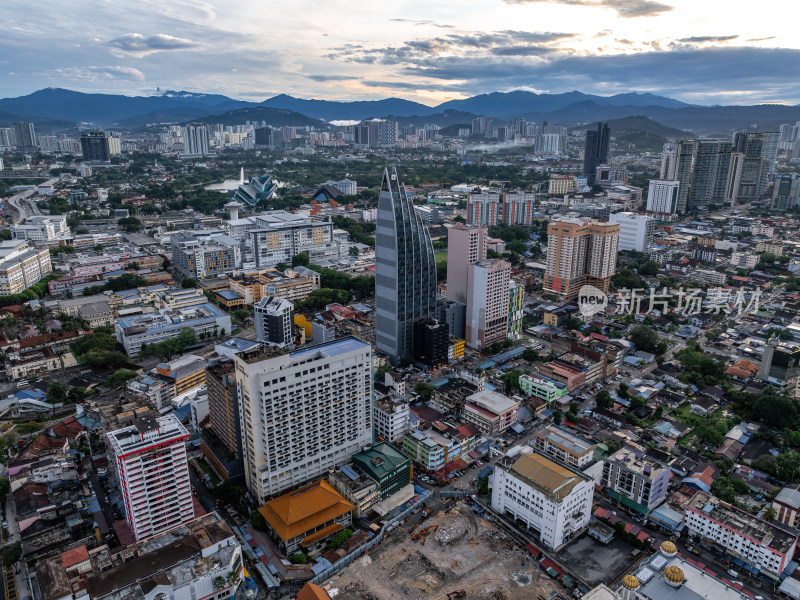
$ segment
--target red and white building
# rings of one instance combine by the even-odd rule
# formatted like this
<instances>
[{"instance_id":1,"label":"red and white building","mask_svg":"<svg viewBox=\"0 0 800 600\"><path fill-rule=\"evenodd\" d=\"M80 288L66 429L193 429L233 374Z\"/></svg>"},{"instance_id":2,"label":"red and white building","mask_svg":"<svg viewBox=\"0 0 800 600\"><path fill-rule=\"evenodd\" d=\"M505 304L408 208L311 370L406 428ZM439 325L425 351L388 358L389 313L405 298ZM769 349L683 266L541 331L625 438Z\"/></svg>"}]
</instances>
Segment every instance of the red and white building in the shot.
<instances>
[{"instance_id":1,"label":"red and white building","mask_svg":"<svg viewBox=\"0 0 800 600\"><path fill-rule=\"evenodd\" d=\"M160 417L146 415L137 419L128 427L107 433L107 440L110 452L114 457L114 464L125 505L127 522L137 541L144 539L181 525L195 517L194 512L186 448L189 433L173 414Z\"/></svg>"},{"instance_id":2,"label":"red and white building","mask_svg":"<svg viewBox=\"0 0 800 600\"><path fill-rule=\"evenodd\" d=\"M704 492L698 492L685 507L685 523L690 535L700 537L704 542L715 545L724 550L727 556L737 558L747 564L758 568L760 572L774 579L778 578L792 559L797 546L798 537L771 523L764 521L713 496Z\"/></svg>"},{"instance_id":3,"label":"red and white building","mask_svg":"<svg viewBox=\"0 0 800 600\"><path fill-rule=\"evenodd\" d=\"M517 415L519 408L519 403L499 393L487 390L483 390L467 397L465 403L462 415L464 420L475 425L481 433L491 436L498 436L517 421Z\"/></svg>"}]
</instances>

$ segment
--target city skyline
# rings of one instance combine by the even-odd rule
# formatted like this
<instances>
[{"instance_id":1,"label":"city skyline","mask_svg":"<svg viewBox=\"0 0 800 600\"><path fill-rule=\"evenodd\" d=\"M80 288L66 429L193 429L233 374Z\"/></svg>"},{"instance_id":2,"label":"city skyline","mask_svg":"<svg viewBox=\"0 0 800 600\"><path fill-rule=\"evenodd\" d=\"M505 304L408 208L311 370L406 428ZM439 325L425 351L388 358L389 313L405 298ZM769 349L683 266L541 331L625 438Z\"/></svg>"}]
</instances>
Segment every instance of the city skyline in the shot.
<instances>
[{"instance_id":1,"label":"city skyline","mask_svg":"<svg viewBox=\"0 0 800 600\"><path fill-rule=\"evenodd\" d=\"M393 3L391 11L365 3L330 4L321 9L307 2L291 3L278 14L242 0L224 3L189 0L169 3L144 1L132 6L114 0L81 11L81 2L57 21L28 25L28 6L18 0L10 0L0 20L5 30L0 49L6 58L3 97L24 95L44 87L63 87L80 91L150 95L159 89L228 94L232 97L261 100L282 93L308 98L355 100L398 96L429 104L495 91L524 90L553 93L576 90L605 96L632 91L657 93L695 104L799 103L800 41L775 26L775 16L784 6L773 0L748 13L746 25L731 6L716 0L699 4L681 0L496 0L490 3L426 6L413 1Z\"/></svg>"}]
</instances>

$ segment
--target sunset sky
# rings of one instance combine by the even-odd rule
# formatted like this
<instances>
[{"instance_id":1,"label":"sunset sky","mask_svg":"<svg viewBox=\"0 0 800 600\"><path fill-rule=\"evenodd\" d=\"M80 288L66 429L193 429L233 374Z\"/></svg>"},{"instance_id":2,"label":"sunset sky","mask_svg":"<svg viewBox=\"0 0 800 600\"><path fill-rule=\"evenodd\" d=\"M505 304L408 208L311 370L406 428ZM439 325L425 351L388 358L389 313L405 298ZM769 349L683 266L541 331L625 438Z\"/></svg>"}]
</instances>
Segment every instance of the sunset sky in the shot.
<instances>
[{"instance_id":1,"label":"sunset sky","mask_svg":"<svg viewBox=\"0 0 800 600\"><path fill-rule=\"evenodd\" d=\"M297 1L230 0L205 2L193 0L41 0L33 5L27 0L4 0L0 18L3 34L0 38L0 97L19 96L46 87L140 95L154 94L156 89L219 93L240 99L259 100L281 93L307 98L350 100L398 96L430 104L495 91L525 90L556 93L574 90L605 95L631 91L654 92L696 104L800 103L800 38L796 32L800 7L784 0L752 2L712 0L491 0L367 2L355 0Z\"/></svg>"}]
</instances>

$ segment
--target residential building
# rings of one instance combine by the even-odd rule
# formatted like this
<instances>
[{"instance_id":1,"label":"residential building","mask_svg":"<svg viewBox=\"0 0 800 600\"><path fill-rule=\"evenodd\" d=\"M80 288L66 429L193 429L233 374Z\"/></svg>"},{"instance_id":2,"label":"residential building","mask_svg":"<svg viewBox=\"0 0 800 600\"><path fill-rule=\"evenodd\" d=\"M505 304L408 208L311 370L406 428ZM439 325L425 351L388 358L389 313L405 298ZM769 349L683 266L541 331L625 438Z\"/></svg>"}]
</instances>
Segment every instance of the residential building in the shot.
<instances>
[{"instance_id":1,"label":"residential building","mask_svg":"<svg viewBox=\"0 0 800 600\"><path fill-rule=\"evenodd\" d=\"M594 184L597 167L608 162L608 152L610 137L610 130L607 122L598 122L596 130L587 130L585 140L583 164L583 175L587 177L588 186Z\"/></svg>"},{"instance_id":2,"label":"residential building","mask_svg":"<svg viewBox=\"0 0 800 600\"><path fill-rule=\"evenodd\" d=\"M0 295L10 295L20 293L40 281L53 271L49 252L47 248L38 249L31 247L27 241L19 240L8 240L0 242Z\"/></svg>"},{"instance_id":3,"label":"residential building","mask_svg":"<svg viewBox=\"0 0 800 600\"><path fill-rule=\"evenodd\" d=\"M603 223L588 219L575 219L569 218L551 222L548 226L548 246L546 268L543 285L545 290L558 296L560 300L572 300L576 298L581 287L588 284L594 286L607 294L611 277L615 274L620 228L619 224Z\"/></svg>"},{"instance_id":4,"label":"residential building","mask_svg":"<svg viewBox=\"0 0 800 600\"><path fill-rule=\"evenodd\" d=\"M157 343L177 336L183 328L190 327L195 331L198 339L203 339L222 336L232 331L231 317L212 304L207 303L184 309L161 309L156 313L144 314L118 319L115 325L115 333L118 340L123 346L129 357L138 357L143 345Z\"/></svg>"},{"instance_id":5,"label":"residential building","mask_svg":"<svg viewBox=\"0 0 800 600\"><path fill-rule=\"evenodd\" d=\"M183 156L188 158L203 157L210 154L209 147L209 138L207 126L203 123L188 123L183 130Z\"/></svg>"},{"instance_id":6,"label":"residential building","mask_svg":"<svg viewBox=\"0 0 800 600\"><path fill-rule=\"evenodd\" d=\"M467 225L480 225L484 227L496 226L500 222L501 202L500 193L491 193L484 192L480 193L469 193L467 196Z\"/></svg>"},{"instance_id":7,"label":"residential building","mask_svg":"<svg viewBox=\"0 0 800 600\"><path fill-rule=\"evenodd\" d=\"M513 339L517 339L520 337L524 315L524 287L519 283L511 279L508 284L509 288L508 316L507 323L506 337Z\"/></svg>"},{"instance_id":8,"label":"residential building","mask_svg":"<svg viewBox=\"0 0 800 600\"><path fill-rule=\"evenodd\" d=\"M642 514L646 514L661 503L666 495L670 477L671 470L646 455L644 447L628 444L604 460L603 471L600 482L608 488L610 496L616 500Z\"/></svg>"},{"instance_id":9,"label":"residential building","mask_svg":"<svg viewBox=\"0 0 800 600\"><path fill-rule=\"evenodd\" d=\"M790 387L796 384L798 375L798 365L800 365L800 344L793 342L780 341L774 336L767 341L764 348L758 377L762 380L781 387Z\"/></svg>"},{"instance_id":10,"label":"residential building","mask_svg":"<svg viewBox=\"0 0 800 600\"><path fill-rule=\"evenodd\" d=\"M517 193L502 193L502 222L507 225L518 225L531 226L534 220L535 204L535 194L531 193L515 192Z\"/></svg>"},{"instance_id":11,"label":"residential building","mask_svg":"<svg viewBox=\"0 0 800 600\"><path fill-rule=\"evenodd\" d=\"M159 534L188 522L195 517L185 443L190 434L172 413L160 418L145 414L136 418L133 425L106 433L109 451L113 458L113 463L125 506L126 520L137 541Z\"/></svg>"},{"instance_id":12,"label":"residential building","mask_svg":"<svg viewBox=\"0 0 800 600\"><path fill-rule=\"evenodd\" d=\"M226 522L213 512L196 518L178 527L136 543L116 548L113 554L105 544L87 550L85 545L37 561L35 573L37 596L44 600L120 600L124 598L181 598L185 600L225 600L233 597L244 576L242 550L236 535Z\"/></svg>"},{"instance_id":13,"label":"residential building","mask_svg":"<svg viewBox=\"0 0 800 600\"><path fill-rule=\"evenodd\" d=\"M202 357L191 354L187 354L176 359L168 363L159 363L156 367L156 373L165 379L169 386L173 388L170 395L170 398L178 396L206 384L206 377L205 372L208 362ZM164 408L159 405L159 409Z\"/></svg>"},{"instance_id":14,"label":"residential building","mask_svg":"<svg viewBox=\"0 0 800 600\"><path fill-rule=\"evenodd\" d=\"M585 440L565 429L554 425L547 425L537 430L533 440L536 450L550 457L575 469L582 470L594 463L594 453L596 445Z\"/></svg>"},{"instance_id":15,"label":"residential building","mask_svg":"<svg viewBox=\"0 0 800 600\"><path fill-rule=\"evenodd\" d=\"M743 203L759 199L762 177L764 170L764 157L765 135L759 132L738 132L734 134L733 143L734 150L742 155L739 176L739 187L735 201Z\"/></svg>"},{"instance_id":16,"label":"residential building","mask_svg":"<svg viewBox=\"0 0 800 600\"><path fill-rule=\"evenodd\" d=\"M237 381L240 387L239 396L243 418L243 440L246 482L252 494L260 501L326 473L328 469L344 463L356 452L372 440L372 346L355 338L345 338L307 349L289 353L274 348L256 349L239 353L235 356Z\"/></svg>"},{"instance_id":17,"label":"residential building","mask_svg":"<svg viewBox=\"0 0 800 600\"><path fill-rule=\"evenodd\" d=\"M322 185L329 185L339 190L342 194L349 195L357 195L357 182L346 178L339 181L327 181Z\"/></svg>"},{"instance_id":18,"label":"residential building","mask_svg":"<svg viewBox=\"0 0 800 600\"><path fill-rule=\"evenodd\" d=\"M410 414L408 401L387 395L376 398L372 406L374 439L395 442L399 440L410 430Z\"/></svg>"},{"instance_id":19,"label":"residential building","mask_svg":"<svg viewBox=\"0 0 800 600\"><path fill-rule=\"evenodd\" d=\"M783 244L779 242L764 241L760 241L756 243L755 250L758 253L763 253L765 252L774 254L776 257L784 255L784 248Z\"/></svg>"},{"instance_id":20,"label":"residential building","mask_svg":"<svg viewBox=\"0 0 800 600\"><path fill-rule=\"evenodd\" d=\"M316 263L339 259L346 255L348 244L346 239L340 240L335 237L333 224L329 222L315 221L310 216L277 210L252 217L257 227L246 231L245 253L248 258L244 261L258 269L273 267L280 263L291 264L293 256L302 253L308 254L311 263Z\"/></svg>"},{"instance_id":21,"label":"residential building","mask_svg":"<svg viewBox=\"0 0 800 600\"><path fill-rule=\"evenodd\" d=\"M620 212L609 215L608 223L619 225L619 240L618 249L621 251L630 251L645 252L649 246L653 242L655 231L655 221L652 216L645 215L628 212Z\"/></svg>"},{"instance_id":22,"label":"residential building","mask_svg":"<svg viewBox=\"0 0 800 600\"><path fill-rule=\"evenodd\" d=\"M469 271L472 265L487 258L488 230L482 225L456 225L448 229L447 284L447 299L466 305L469 291L468 284ZM451 332L458 337L458 333L451 328Z\"/></svg>"},{"instance_id":23,"label":"residential building","mask_svg":"<svg viewBox=\"0 0 800 600\"><path fill-rule=\"evenodd\" d=\"M427 319L416 322L414 326L413 353L416 360L432 368L448 362L449 329L446 323L441 323L434 319Z\"/></svg>"},{"instance_id":24,"label":"residential building","mask_svg":"<svg viewBox=\"0 0 800 600\"><path fill-rule=\"evenodd\" d=\"M83 160L90 163L110 163L111 159L111 153L109 139L111 137L99 129L82 132L80 140Z\"/></svg>"},{"instance_id":25,"label":"residential building","mask_svg":"<svg viewBox=\"0 0 800 600\"><path fill-rule=\"evenodd\" d=\"M745 252L733 252L730 257L729 261L731 265L738 268L753 269L758 263L760 259L758 255Z\"/></svg>"},{"instance_id":26,"label":"residential building","mask_svg":"<svg viewBox=\"0 0 800 600\"><path fill-rule=\"evenodd\" d=\"M732 148L730 140L701 139L693 142L693 149L692 170L687 197L686 210L690 211L715 205L725 205L726 187L729 176Z\"/></svg>"},{"instance_id":27,"label":"residential building","mask_svg":"<svg viewBox=\"0 0 800 600\"><path fill-rule=\"evenodd\" d=\"M92 329L102 326L112 326L115 320L115 313L106 302L96 302L79 308L80 317L86 321Z\"/></svg>"},{"instance_id":28,"label":"residential building","mask_svg":"<svg viewBox=\"0 0 800 600\"><path fill-rule=\"evenodd\" d=\"M500 435L517 420L517 413L519 409L519 403L497 392L486 390L482 390L467 397L464 406L462 413L463 420L469 423L473 423L483 434L495 437Z\"/></svg>"},{"instance_id":29,"label":"residential building","mask_svg":"<svg viewBox=\"0 0 800 600\"><path fill-rule=\"evenodd\" d=\"M14 122L12 126L14 134L15 144L18 151L24 153L35 153L38 149L38 144L34 124L30 122Z\"/></svg>"},{"instance_id":30,"label":"residential building","mask_svg":"<svg viewBox=\"0 0 800 600\"><path fill-rule=\"evenodd\" d=\"M249 275L231 275L228 280L228 285L230 290L242 298L244 305L251 306L261 300L264 296L264 283L260 277L256 277Z\"/></svg>"},{"instance_id":31,"label":"residential building","mask_svg":"<svg viewBox=\"0 0 800 600\"><path fill-rule=\"evenodd\" d=\"M746 565L757 568L762 574L777 581L793 557L797 546L797 536L774 524L764 521L705 492L697 492L685 507L685 525L690 536L697 536L720 549L729 557L741 561Z\"/></svg>"},{"instance_id":32,"label":"residential building","mask_svg":"<svg viewBox=\"0 0 800 600\"><path fill-rule=\"evenodd\" d=\"M800 485L796 484L792 484L782 488L772 500L772 507L775 511L775 520L795 529L800 520Z\"/></svg>"},{"instance_id":33,"label":"residential building","mask_svg":"<svg viewBox=\"0 0 800 600\"><path fill-rule=\"evenodd\" d=\"M8 352L6 356L6 372L10 380L19 380L42 373L58 371L64 366L62 359L54 353L51 347L46 346L36 349L22 350L18 352Z\"/></svg>"},{"instance_id":34,"label":"residential building","mask_svg":"<svg viewBox=\"0 0 800 600\"><path fill-rule=\"evenodd\" d=\"M416 463L425 471L431 473L444 473L454 465L467 466L464 461L457 462L461 456L473 450L478 442L478 428L469 423L456 428L445 426L444 431L436 429L415 429L404 435L402 439L401 449L402 453Z\"/></svg>"},{"instance_id":35,"label":"residential building","mask_svg":"<svg viewBox=\"0 0 800 600\"><path fill-rule=\"evenodd\" d=\"M509 310L509 288L511 264L501 259L480 260L469 267L467 280L468 292L466 312L465 343L472 348L481 349L495 342L504 341L507 335Z\"/></svg>"},{"instance_id":36,"label":"residential building","mask_svg":"<svg viewBox=\"0 0 800 600\"><path fill-rule=\"evenodd\" d=\"M225 479L237 476L243 473L241 428L235 366L233 360L223 360L210 365L205 369L205 381L207 389L210 426L215 439L208 443L203 439L203 453L214 469ZM217 448L216 440L223 448Z\"/></svg>"},{"instance_id":37,"label":"residential building","mask_svg":"<svg viewBox=\"0 0 800 600\"><path fill-rule=\"evenodd\" d=\"M552 406L552 403L563 397L568 393L566 384L541 375L535 372L519 376L519 385L521 390L526 394L544 400L547 404L548 408Z\"/></svg>"},{"instance_id":38,"label":"residential building","mask_svg":"<svg viewBox=\"0 0 800 600\"><path fill-rule=\"evenodd\" d=\"M256 339L261 343L280 346L287 346L294 341L292 312L295 306L287 300L272 296L266 296L254 305L254 316L256 327Z\"/></svg>"},{"instance_id":39,"label":"residential building","mask_svg":"<svg viewBox=\"0 0 800 600\"><path fill-rule=\"evenodd\" d=\"M590 523L594 488L594 481L582 473L557 463L538 453L522 454L519 458L504 457L496 463L492 478L492 509L496 512L507 516L513 521L519 521L530 531L535 532L542 543L549 548L557 549L577 535Z\"/></svg>"},{"instance_id":40,"label":"residential building","mask_svg":"<svg viewBox=\"0 0 800 600\"><path fill-rule=\"evenodd\" d=\"M274 498L257 509L266 522L270 534L285 555L289 556L302 551L313 556L318 555L328 539L351 525L354 506L349 502L327 481L321 479L296 490Z\"/></svg>"},{"instance_id":41,"label":"residential building","mask_svg":"<svg viewBox=\"0 0 800 600\"><path fill-rule=\"evenodd\" d=\"M779 174L774 177L772 195L771 208L782 210L793 208L800 206L800 175L794 173L792 174Z\"/></svg>"},{"instance_id":42,"label":"residential building","mask_svg":"<svg viewBox=\"0 0 800 600\"><path fill-rule=\"evenodd\" d=\"M681 182L677 180L650 180L649 182L647 202L646 207L647 212L660 214L673 215L678 214L678 196Z\"/></svg>"},{"instance_id":43,"label":"residential building","mask_svg":"<svg viewBox=\"0 0 800 600\"><path fill-rule=\"evenodd\" d=\"M186 231L177 232L171 236L172 260L175 268L181 276L197 279L227 275L242 266L242 257L240 245L233 239L219 231L209 230L201 232L197 231L192 232Z\"/></svg>"},{"instance_id":44,"label":"residential building","mask_svg":"<svg viewBox=\"0 0 800 600\"><path fill-rule=\"evenodd\" d=\"M11 230L12 238L20 240L30 240L44 242L52 242L60 240L64 240L71 237L71 232L67 224L67 219L66 215L36 215L25 218L24 223L11 225Z\"/></svg>"},{"instance_id":45,"label":"residential building","mask_svg":"<svg viewBox=\"0 0 800 600\"><path fill-rule=\"evenodd\" d=\"M396 170L392 168L391 175L388 170L384 170L379 199L376 239L376 345L379 350L387 354L395 364L413 351L413 324L418 320L435 318L437 278L435 259L430 235L422 222L398 177Z\"/></svg>"},{"instance_id":46,"label":"residential building","mask_svg":"<svg viewBox=\"0 0 800 600\"><path fill-rule=\"evenodd\" d=\"M695 269L691 274L692 280L711 285L725 285L727 280L727 275L723 272L701 269Z\"/></svg>"},{"instance_id":47,"label":"residential building","mask_svg":"<svg viewBox=\"0 0 800 600\"><path fill-rule=\"evenodd\" d=\"M551 175L548 184L548 194L551 196L562 196L576 191L576 177L572 175Z\"/></svg>"}]
</instances>

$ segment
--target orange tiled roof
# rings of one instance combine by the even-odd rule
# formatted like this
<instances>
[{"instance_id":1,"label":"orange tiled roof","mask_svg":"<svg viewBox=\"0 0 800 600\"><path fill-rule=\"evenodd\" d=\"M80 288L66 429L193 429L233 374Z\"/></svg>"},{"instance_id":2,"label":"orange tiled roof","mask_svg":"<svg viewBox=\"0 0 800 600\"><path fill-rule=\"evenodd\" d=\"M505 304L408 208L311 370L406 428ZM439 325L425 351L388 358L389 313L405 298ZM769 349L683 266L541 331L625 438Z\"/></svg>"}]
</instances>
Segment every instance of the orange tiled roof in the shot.
<instances>
[{"instance_id":1,"label":"orange tiled roof","mask_svg":"<svg viewBox=\"0 0 800 600\"><path fill-rule=\"evenodd\" d=\"M330 600L330 597L326 591L317 585L310 582L307 582L300 591L295 600Z\"/></svg>"},{"instance_id":2,"label":"orange tiled roof","mask_svg":"<svg viewBox=\"0 0 800 600\"><path fill-rule=\"evenodd\" d=\"M350 503L329 484L323 479L278 497L257 509L280 538L287 541L325 524L353 510L354 506Z\"/></svg>"}]
</instances>

